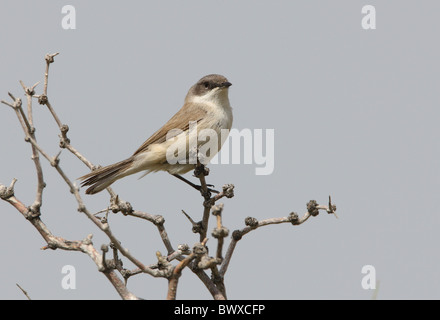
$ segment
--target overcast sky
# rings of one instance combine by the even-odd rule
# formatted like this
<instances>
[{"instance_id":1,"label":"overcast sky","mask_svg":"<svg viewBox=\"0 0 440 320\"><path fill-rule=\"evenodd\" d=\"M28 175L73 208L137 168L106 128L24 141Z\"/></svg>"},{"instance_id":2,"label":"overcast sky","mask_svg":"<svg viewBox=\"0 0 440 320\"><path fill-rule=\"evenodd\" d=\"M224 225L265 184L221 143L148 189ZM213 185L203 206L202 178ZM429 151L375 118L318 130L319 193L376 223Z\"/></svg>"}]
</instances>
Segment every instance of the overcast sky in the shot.
<instances>
[{"instance_id":1,"label":"overcast sky","mask_svg":"<svg viewBox=\"0 0 440 320\"><path fill-rule=\"evenodd\" d=\"M206 74L223 74L233 84L229 91L234 114L233 128L274 133L274 169L271 175L255 175L255 157L252 164L213 164L207 181L218 188L227 183L235 184L235 198L224 200L223 222L230 231L243 227L247 215L261 219L286 216L293 211L304 214L309 199L325 205L330 194L337 206L338 219L324 212L299 226L287 224L266 227L251 232L239 242L224 280L229 299L371 299L374 291L362 289L362 267L372 264L380 284L377 299L439 299L440 262L438 251L440 218L437 207L440 189L439 144L439 44L439 1L241 1L134 1L126 2L92 1L1 1L0 6L0 99L8 99L7 91L24 98L19 79L29 86L44 79L44 54L60 52L51 66L48 95L62 122L69 125L71 143L95 164L107 165L128 157L181 107L189 87ZM35 299L120 299L116 292L87 255L75 252L40 250L46 243L34 228L9 204L0 200L0 249L0 299L25 299L15 284L19 284ZM155 173L138 180L139 174L114 183L114 190L138 210L162 215L174 247L183 242L192 246L199 239L181 212L182 208L198 221L203 211L201 195L166 173ZM43 160L45 188L41 218L55 235L78 241L93 232L95 248L110 241L80 212L66 184L49 164ZM29 206L35 198L36 176L31 151L12 109L0 105L0 183L8 185L16 177L15 196ZM127 248L146 265L156 262L155 251L167 253L153 224L133 218L110 214L110 227ZM58 152L58 127L43 106L34 105L37 142L52 156ZM167 291L167 281L140 274L129 280L128 289L144 299L164 299ZM184 270L178 286L177 299L211 299L211 295L190 270ZM61 153L61 166L72 180L88 172L86 167L65 150ZM86 196L81 189L87 206L93 213L108 206L108 193ZM362 29L362 7L369 4L376 8L376 30ZM61 269L68 264L76 269L76 290L63 290ZM63 5L73 5L76 12L76 29L63 29ZM210 238L208 244L214 256L216 239ZM127 269L134 266L125 260Z\"/></svg>"}]
</instances>

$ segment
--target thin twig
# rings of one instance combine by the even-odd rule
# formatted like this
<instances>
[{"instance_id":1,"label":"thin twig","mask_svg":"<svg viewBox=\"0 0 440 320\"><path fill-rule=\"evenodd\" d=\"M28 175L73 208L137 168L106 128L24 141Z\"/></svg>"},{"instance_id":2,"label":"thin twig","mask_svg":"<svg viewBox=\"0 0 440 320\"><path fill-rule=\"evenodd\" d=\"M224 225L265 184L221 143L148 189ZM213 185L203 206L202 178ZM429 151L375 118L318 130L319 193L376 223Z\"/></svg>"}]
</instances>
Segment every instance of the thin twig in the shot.
<instances>
[{"instance_id":1,"label":"thin twig","mask_svg":"<svg viewBox=\"0 0 440 320\"><path fill-rule=\"evenodd\" d=\"M0 185L0 198L13 206L33 225L43 238L48 245L42 248L43 250L52 249L52 250L59 249L70 251L79 251L87 254L94 262L97 266L98 270L102 271L112 284L123 299L136 299L136 297L124 287L123 283L112 270L105 270L105 269L102 263L102 257L97 250L93 247L91 234L87 236L84 240L67 240L61 237L54 236L40 218L39 216L32 215L27 206L15 197L13 187L17 179L14 179L9 188L1 184Z\"/></svg>"},{"instance_id":2,"label":"thin twig","mask_svg":"<svg viewBox=\"0 0 440 320\"><path fill-rule=\"evenodd\" d=\"M311 200L307 205L308 211L304 214L302 218L299 218L297 214L293 212L287 217L276 218L272 218L259 221L254 218L247 217L246 222L247 226L240 230L235 230L232 235L232 239L230 243L224 259L221 265L220 270L220 276L223 278L227 270L237 243L245 235L251 231L257 229L257 228L274 224L289 223L295 225L299 225L305 222L312 216L317 216L320 210L324 210L330 213L334 214L336 210L336 206L332 205L330 200L329 206L318 205L315 200Z\"/></svg>"},{"instance_id":3,"label":"thin twig","mask_svg":"<svg viewBox=\"0 0 440 320\"><path fill-rule=\"evenodd\" d=\"M192 260L196 258L196 254L193 252L185 258L174 268L171 276L168 280L168 287L167 300L175 300L176 298L178 281L181 275L182 271Z\"/></svg>"},{"instance_id":4,"label":"thin twig","mask_svg":"<svg viewBox=\"0 0 440 320\"><path fill-rule=\"evenodd\" d=\"M39 213L42 204L43 190L46 185L44 181L42 168L41 163L39 157L39 151L36 144L35 129L31 124L32 120L28 120L24 112L22 107L22 103L21 99L14 97L10 92L9 95L14 101L12 106L21 125L25 135L25 140L28 141L33 140L32 147L32 159L34 162L36 168L37 178L37 186L36 195L34 203L30 207L35 214ZM28 97L28 116L32 119L31 94L30 89L26 87L22 81L21 83L24 88L25 92ZM3 101L3 103L8 104Z\"/></svg>"},{"instance_id":5,"label":"thin twig","mask_svg":"<svg viewBox=\"0 0 440 320\"><path fill-rule=\"evenodd\" d=\"M28 300L31 300L30 296L28 295L27 291L26 291L17 283L16 282L16 286L21 290Z\"/></svg>"},{"instance_id":6,"label":"thin twig","mask_svg":"<svg viewBox=\"0 0 440 320\"><path fill-rule=\"evenodd\" d=\"M60 53L56 52L58 53L51 54L47 54L45 55L46 67L45 73L44 88L44 95L47 96L48 85L49 69L50 64L54 62L54 57L58 55Z\"/></svg>"},{"instance_id":7,"label":"thin twig","mask_svg":"<svg viewBox=\"0 0 440 320\"><path fill-rule=\"evenodd\" d=\"M211 202L209 202L210 198L210 192L208 191L208 187L206 181L205 176L209 174L209 170L197 160L197 165L194 174L200 181L201 187L200 191L205 200L204 202L204 206L201 225L200 236L200 241L206 238L209 219L209 213L212 206Z\"/></svg>"},{"instance_id":8,"label":"thin twig","mask_svg":"<svg viewBox=\"0 0 440 320\"><path fill-rule=\"evenodd\" d=\"M224 205L223 204L219 204L212 207L212 214L216 217L217 221L217 225L212 232L212 236L218 240L217 243L217 247L216 258L220 260L221 262L223 259L222 252L223 250L224 238L228 236L229 232L227 228L223 226L222 221L222 213Z\"/></svg>"}]
</instances>

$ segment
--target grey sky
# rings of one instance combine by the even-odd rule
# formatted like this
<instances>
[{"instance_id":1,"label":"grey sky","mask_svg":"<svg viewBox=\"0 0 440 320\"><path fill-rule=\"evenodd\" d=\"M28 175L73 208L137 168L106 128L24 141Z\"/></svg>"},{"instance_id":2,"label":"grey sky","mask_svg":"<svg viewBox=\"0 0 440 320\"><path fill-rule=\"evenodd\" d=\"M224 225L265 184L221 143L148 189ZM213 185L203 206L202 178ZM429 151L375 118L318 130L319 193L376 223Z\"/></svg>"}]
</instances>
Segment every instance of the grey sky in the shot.
<instances>
[{"instance_id":1,"label":"grey sky","mask_svg":"<svg viewBox=\"0 0 440 320\"><path fill-rule=\"evenodd\" d=\"M0 99L8 99L7 91L22 96L19 79L30 85L43 79L45 53L61 52L51 67L48 94L63 123L69 124L72 144L94 163L106 165L128 157L181 106L188 88L205 74L223 73L232 83L230 98L234 113L234 129L275 129L275 169L271 176L255 176L255 165L212 165L208 182L220 187L226 183L235 183L235 198L225 200L224 223L231 231L244 227L244 218L251 215L258 219L286 216L293 210L303 215L310 198L324 204L330 194L338 207L338 219L323 213L298 227L280 225L261 228L245 236L238 244L225 279L229 299L371 299L373 292L361 288L363 265L374 265L380 285L378 299L439 299L440 261L437 255L440 219L436 207L440 187L439 150L439 82L438 1L238 1L107 2L1 1L0 6ZM2 260L0 267L0 299L24 299L14 283L19 283L34 299L119 299L118 295L85 254L60 251L42 251L43 239L13 207L0 201L0 237ZM173 244L198 242L181 210L199 219L202 213L201 196L167 173L156 173L139 180L134 175L114 184L115 191L139 210L163 215ZM0 105L0 183L7 184L17 177L16 196L28 205L34 200L36 178L30 152L13 111ZM96 247L109 241L80 213L68 189L47 162L43 161L46 184L41 217L54 234L70 239L81 239L93 232ZM126 247L146 264L155 262L155 251L166 252L154 225L119 215L110 215L111 227ZM35 120L37 139L50 155L58 153L58 129L46 110L35 104ZM163 299L166 294L166 280L140 276L129 280L129 290L146 299ZM179 284L177 298L210 299L210 294L189 270L185 270ZM72 180L88 170L64 150L60 162ZM377 30L361 29L361 8L369 3L377 9ZM61 289L62 266L73 265L78 273L76 290ZM63 30L61 8L67 3L76 7L77 30ZM84 197L89 208L97 211L106 207L108 197L105 193ZM208 240L213 254L215 239Z\"/></svg>"}]
</instances>

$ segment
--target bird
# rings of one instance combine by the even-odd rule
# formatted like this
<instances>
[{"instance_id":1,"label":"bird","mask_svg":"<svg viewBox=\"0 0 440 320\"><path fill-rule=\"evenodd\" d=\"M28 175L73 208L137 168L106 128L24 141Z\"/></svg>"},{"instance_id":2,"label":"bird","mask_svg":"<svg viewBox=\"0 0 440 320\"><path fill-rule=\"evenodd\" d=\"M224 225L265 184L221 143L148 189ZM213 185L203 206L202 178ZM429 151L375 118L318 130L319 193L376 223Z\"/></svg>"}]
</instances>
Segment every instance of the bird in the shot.
<instances>
[{"instance_id":1,"label":"bird","mask_svg":"<svg viewBox=\"0 0 440 320\"><path fill-rule=\"evenodd\" d=\"M105 189L118 180L132 174L145 171L141 178L152 172L165 171L194 186L191 182L180 176L195 168L194 163L182 161L189 158L191 151L188 147L189 139L193 126L198 130L211 130L220 136L224 131L228 133L232 126L233 116L228 94L231 84L226 77L218 74L210 74L203 77L190 88L185 98L184 103L180 110L176 113L158 130L147 139L130 157L116 163L96 169L79 178L82 187L89 186L85 194L95 194ZM171 163L167 155L171 147L176 148L175 146L187 149L177 162ZM226 139L223 135L221 139L217 139L218 144L216 148L211 149L209 156L205 160L209 161L221 148ZM197 141L197 148L202 145L204 141Z\"/></svg>"}]
</instances>

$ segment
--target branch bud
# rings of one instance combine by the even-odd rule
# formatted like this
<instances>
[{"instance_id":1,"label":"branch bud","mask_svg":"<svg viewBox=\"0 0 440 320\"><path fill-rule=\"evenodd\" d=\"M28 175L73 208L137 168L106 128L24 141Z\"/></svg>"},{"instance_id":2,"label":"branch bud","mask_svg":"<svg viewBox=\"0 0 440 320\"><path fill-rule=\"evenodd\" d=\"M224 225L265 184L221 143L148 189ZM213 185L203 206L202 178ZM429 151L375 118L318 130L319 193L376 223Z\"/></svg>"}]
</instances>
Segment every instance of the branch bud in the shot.
<instances>
[{"instance_id":1,"label":"branch bud","mask_svg":"<svg viewBox=\"0 0 440 320\"><path fill-rule=\"evenodd\" d=\"M309 214L313 216L317 216L319 214L318 203L317 204L316 200L310 200L307 204L307 210Z\"/></svg>"},{"instance_id":2,"label":"branch bud","mask_svg":"<svg viewBox=\"0 0 440 320\"><path fill-rule=\"evenodd\" d=\"M297 213L295 212L291 212L289 215L289 220L292 224L293 225L297 225L299 222L299 217Z\"/></svg>"},{"instance_id":3,"label":"branch bud","mask_svg":"<svg viewBox=\"0 0 440 320\"><path fill-rule=\"evenodd\" d=\"M248 217L246 218L245 219L245 224L253 229L257 228L258 226L258 220L256 218L252 217Z\"/></svg>"}]
</instances>

